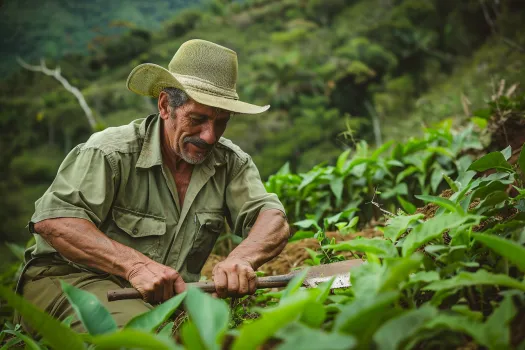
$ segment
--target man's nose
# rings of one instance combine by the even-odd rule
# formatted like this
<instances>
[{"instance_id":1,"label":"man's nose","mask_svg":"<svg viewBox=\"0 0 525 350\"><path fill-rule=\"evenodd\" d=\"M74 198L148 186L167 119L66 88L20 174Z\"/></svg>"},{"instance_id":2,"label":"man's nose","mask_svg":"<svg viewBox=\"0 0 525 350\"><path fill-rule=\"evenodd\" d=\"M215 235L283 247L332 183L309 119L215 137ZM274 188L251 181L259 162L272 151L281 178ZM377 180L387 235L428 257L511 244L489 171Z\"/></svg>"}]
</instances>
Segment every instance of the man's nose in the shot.
<instances>
[{"instance_id":1,"label":"man's nose","mask_svg":"<svg viewBox=\"0 0 525 350\"><path fill-rule=\"evenodd\" d=\"M204 127L200 134L200 138L204 141L210 145L216 144L215 143L217 138L216 139L216 134L212 122Z\"/></svg>"}]
</instances>

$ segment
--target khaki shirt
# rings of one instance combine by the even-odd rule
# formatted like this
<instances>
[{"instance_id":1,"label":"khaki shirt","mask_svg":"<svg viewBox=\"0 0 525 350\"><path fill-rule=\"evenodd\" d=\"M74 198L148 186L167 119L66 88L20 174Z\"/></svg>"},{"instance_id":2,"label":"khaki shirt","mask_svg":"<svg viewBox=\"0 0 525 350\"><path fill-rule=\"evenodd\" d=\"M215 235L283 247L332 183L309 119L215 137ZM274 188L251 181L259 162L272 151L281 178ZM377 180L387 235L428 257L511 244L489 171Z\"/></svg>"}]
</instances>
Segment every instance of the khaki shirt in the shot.
<instances>
[{"instance_id":1,"label":"khaki shirt","mask_svg":"<svg viewBox=\"0 0 525 350\"><path fill-rule=\"evenodd\" d=\"M260 178L257 168L249 156L229 140L221 138L209 157L201 164L195 166L182 208L180 208L175 182L169 170L163 165L160 144L161 120L158 115L152 115L120 127L113 127L92 135L88 141L75 147L64 160L53 183L35 205L36 209L29 225L49 218L68 217L83 218L91 221L110 238L139 251L154 260L178 270L186 281L195 281L199 279L201 270L219 234L224 230L224 217L236 235L247 236L260 211L271 209L285 210L276 195L267 193ZM56 251L40 236L35 234L37 244L28 250L34 257Z\"/></svg>"}]
</instances>

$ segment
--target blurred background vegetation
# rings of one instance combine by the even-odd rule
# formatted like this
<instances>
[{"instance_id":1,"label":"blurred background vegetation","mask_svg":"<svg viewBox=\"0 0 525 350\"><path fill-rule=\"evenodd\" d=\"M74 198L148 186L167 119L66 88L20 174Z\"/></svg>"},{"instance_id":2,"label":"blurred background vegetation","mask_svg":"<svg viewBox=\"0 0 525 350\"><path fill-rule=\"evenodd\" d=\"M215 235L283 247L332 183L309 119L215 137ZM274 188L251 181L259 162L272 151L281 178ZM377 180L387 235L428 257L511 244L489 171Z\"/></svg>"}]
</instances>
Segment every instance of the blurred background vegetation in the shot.
<instances>
[{"instance_id":1,"label":"blurred background vegetation","mask_svg":"<svg viewBox=\"0 0 525 350\"><path fill-rule=\"evenodd\" d=\"M389 140L399 143L421 132L422 128L448 118L460 123L484 105L485 99L495 93L502 78L512 84L525 82L525 2L518 0L344 0L145 1L51 0L47 1L7 0L0 6L0 30L2 34L2 60L0 66L0 160L2 167L0 174L0 241L25 242L29 236L25 228L34 208L34 202L51 182L62 159L71 148L87 139L93 131L75 97L52 77L22 69L15 61L17 56L36 66L43 57L50 68L60 66L62 75L82 91L96 118L96 129L124 124L156 111L156 101L130 93L124 83L132 68L144 61L166 66L182 42L194 38L210 40L237 51L240 65L238 91L243 100L272 106L269 112L258 116L240 116L232 120L225 135L253 156L264 180L288 161L291 171L306 171L322 161L333 165L338 155L363 140L376 147ZM7 246L0 245L0 256L7 256Z\"/></svg>"}]
</instances>

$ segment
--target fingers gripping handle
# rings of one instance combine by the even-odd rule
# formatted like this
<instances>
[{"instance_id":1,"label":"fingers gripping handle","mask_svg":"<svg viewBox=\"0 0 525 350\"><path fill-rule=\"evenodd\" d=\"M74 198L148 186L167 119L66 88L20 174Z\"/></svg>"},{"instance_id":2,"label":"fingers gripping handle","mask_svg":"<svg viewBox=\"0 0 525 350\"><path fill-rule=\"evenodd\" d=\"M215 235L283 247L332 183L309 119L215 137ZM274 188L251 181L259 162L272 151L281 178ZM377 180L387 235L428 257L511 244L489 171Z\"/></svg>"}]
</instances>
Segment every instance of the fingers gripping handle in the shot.
<instances>
[{"instance_id":1,"label":"fingers gripping handle","mask_svg":"<svg viewBox=\"0 0 525 350\"><path fill-rule=\"evenodd\" d=\"M286 286L293 276L289 275L284 275L280 276L273 276L258 278L256 284L258 289L265 288L277 288ZM132 299L143 299L143 297L139 291L133 288L122 288L124 289L113 290L107 291L107 297L108 301L112 301ZM216 291L213 281L205 281L203 282L187 283L188 288L192 287L196 287L207 293L212 293Z\"/></svg>"}]
</instances>

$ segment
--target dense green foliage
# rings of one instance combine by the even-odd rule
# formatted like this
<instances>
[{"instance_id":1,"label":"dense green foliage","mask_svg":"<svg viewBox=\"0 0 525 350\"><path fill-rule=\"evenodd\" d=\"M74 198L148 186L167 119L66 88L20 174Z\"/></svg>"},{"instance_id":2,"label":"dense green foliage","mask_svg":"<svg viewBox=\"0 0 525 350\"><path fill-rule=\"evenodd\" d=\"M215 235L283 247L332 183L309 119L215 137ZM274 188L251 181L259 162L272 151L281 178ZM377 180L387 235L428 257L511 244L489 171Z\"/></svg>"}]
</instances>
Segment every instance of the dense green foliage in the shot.
<instances>
[{"instance_id":1,"label":"dense green foliage","mask_svg":"<svg viewBox=\"0 0 525 350\"><path fill-rule=\"evenodd\" d=\"M412 140L405 145L428 151L417 156L423 163L437 149L441 161L436 161L443 169L439 176L428 175L420 169L405 171L414 165L410 158L400 158L395 165L404 169L390 179L399 178L404 171L406 184L414 183L415 192L408 185L405 209L389 215L382 238L360 238L336 243L327 239L325 233L333 224L343 235L356 229L357 217L351 218L357 210L367 208L358 202L348 208L335 206L333 210L344 210L335 214L322 211L294 223L298 228L314 228L312 235L321 243L318 252L312 252L309 264L324 264L344 259L339 253L348 251L367 262L351 271L351 287L330 292L331 281L312 289L300 289L306 271L295 277L284 291L261 290L229 309L224 301L215 299L193 288L146 313L136 317L118 331L111 316L93 295L63 283L63 289L89 334L80 336L67 328L69 323L54 320L5 288L0 288L0 295L11 307L16 308L44 338L38 343L15 326L8 324L0 334L11 345L22 342L34 349L57 348L83 348L83 342L100 348L193 349L254 349L262 345L284 349L368 349L458 348L519 349L525 345L525 148L518 153L508 147L500 152L490 152L476 160L461 154L460 149L479 148L479 143L469 142L478 135L468 128L461 132L441 128L427 131L425 138ZM353 155L346 152L339 157L336 167L317 166L309 172L299 175L284 171L271 177L266 185L291 190L285 195L301 205L301 210L316 208L298 188L306 181L311 188L310 194L327 192L331 203L337 203L338 193L349 194L353 190L366 197L368 187L359 184L362 178L389 181L384 167L375 165L392 163L392 157L379 150L376 155L365 158L359 152L367 147L363 142ZM167 320L182 302L189 317L177 329L177 343L170 336L174 323ZM523 97L512 99L502 97L491 104L493 108L522 106ZM411 202L413 193L423 193L414 197L433 206L433 210L414 212ZM355 163L370 165L358 178L340 169L352 169ZM345 175L341 191L333 191L329 175ZM448 190L445 196L431 196L441 185ZM302 239L307 231L298 231L291 240ZM518 154L516 164L508 163L513 153ZM450 142L439 146L431 144L437 140ZM446 175L446 166L453 166L453 173ZM312 176L313 172L322 174L321 178ZM477 118L481 118L485 111L480 111Z\"/></svg>"},{"instance_id":2,"label":"dense green foliage","mask_svg":"<svg viewBox=\"0 0 525 350\"><path fill-rule=\"evenodd\" d=\"M30 0L5 0L0 5L0 29L3 39L3 43L0 49L3 58L0 64L0 75L6 75L16 68L16 55L29 60L37 60L42 57L53 58L58 58L70 53L83 54L98 52L103 49L105 44L114 41L130 28L142 28L148 30L157 30L161 27L161 23L181 9L199 2L186 0L149 2L136 0L125 1L82 1L78 0L74 2L59 0L34 1Z\"/></svg>"},{"instance_id":3,"label":"dense green foliage","mask_svg":"<svg viewBox=\"0 0 525 350\"><path fill-rule=\"evenodd\" d=\"M512 82L525 82L522 26L524 13L514 1L476 1L450 2L434 0L293 1L289 0L252 1L212 1L198 8L187 8L161 25L161 30L147 31L155 24L169 12L166 4L155 2L155 9L144 2L127 2L125 11L119 10L124 3L115 1L99 17L93 12L105 8L95 3L80 7L65 6L69 13L57 16L65 20L52 23L72 32L83 23L74 17L79 11L86 14L86 21L99 21L103 34L106 29L105 23L129 12L141 11L141 18L126 24L124 34L96 42L90 55L71 54L54 60L48 56L47 64L51 67L60 66L63 75L82 91L95 114L99 127L121 125L156 111L156 101L131 94L123 83L133 67L143 61L166 65L182 42L192 38L209 39L238 51L240 66L238 88L242 100L272 105L270 111L260 116L240 116L232 120L225 134L253 157L264 179L287 162L291 170L304 172L324 160L333 165L341 151L359 147L359 140L366 140L373 149L379 147L385 139L401 140L419 134L420 127L452 117L455 123L464 119L481 106L494 89L491 82L504 78ZM52 180L61 159L76 144L85 141L92 132L77 101L54 79L35 72L19 71L0 84L1 161L5 169L0 176L0 191L4 198L0 212L0 231L4 239L24 241L27 236L25 225L32 212L34 202ZM31 11L39 11L39 6L24 9L30 13L10 18L32 20ZM50 16L43 15L34 20L35 32L46 32L36 25ZM484 16L483 4L489 12L495 32ZM23 55L30 63L37 64L36 57ZM20 2L6 2L6 11ZM50 5L41 10L53 12L56 7ZM174 2L172 8L185 2Z\"/></svg>"},{"instance_id":4,"label":"dense green foliage","mask_svg":"<svg viewBox=\"0 0 525 350\"><path fill-rule=\"evenodd\" d=\"M296 230L292 240L315 236L320 246L306 263L316 265L344 259L342 251L367 260L366 264L352 272L352 288L329 294L328 284L312 290L302 290L300 277L282 292L260 291L233 308L194 289L131 321L125 329L116 331L111 317L92 296L65 284L63 288L90 335L77 335L67 328L71 320L59 323L2 287L0 297L23 314L44 338L38 343L7 322L0 336L9 346L24 342L30 348L83 348L86 343L102 348L133 347L172 349L254 348L262 343L282 349L301 348L347 349L376 347L380 349L482 347L493 349L524 348L525 273L525 152L513 166L506 130L502 143L491 142L490 152L476 161L490 127L513 116L523 119L525 104L523 97L511 98L514 82L525 84L524 14L518 1L365 0L329 1L256 0L235 2L215 0L198 9L186 8L156 31L137 19L120 36L97 42L90 55L69 55L48 62L48 66L60 65L63 75L82 91L95 114L98 128L120 125L157 111L155 101L134 95L125 89L124 81L133 67L143 61L166 65L182 42L196 37L214 41L238 51L240 65L238 89L242 100L272 105L271 111L261 116L238 116L228 125L227 136L251 154L266 181L267 189L279 195ZM64 155L93 132L76 100L53 78L21 70L0 84L0 160L5 168L0 174L0 233L3 239L25 242L24 227L33 210L33 203L51 182ZM324 233L336 229L345 235L371 223L383 222L388 219L383 238L363 238L336 243ZM169 337L173 323L168 319L182 302L190 318L178 328L178 344ZM12 286L18 265L3 269L0 283ZM11 245L0 248L2 257L11 251L21 260L23 248ZM122 3L116 1L99 22L107 24ZM132 1L126 11L142 10L145 4ZM430 202L432 214L415 208ZM490 95L496 95L487 109L481 109ZM165 18L152 10L152 18ZM3 304L0 316L9 314ZM448 196L437 196L446 188ZM512 84L498 84L503 78Z\"/></svg>"}]
</instances>

